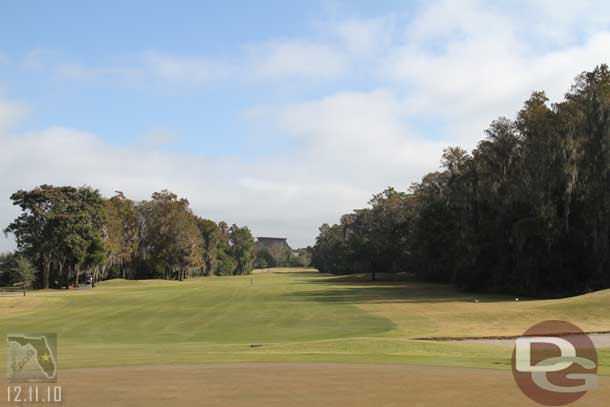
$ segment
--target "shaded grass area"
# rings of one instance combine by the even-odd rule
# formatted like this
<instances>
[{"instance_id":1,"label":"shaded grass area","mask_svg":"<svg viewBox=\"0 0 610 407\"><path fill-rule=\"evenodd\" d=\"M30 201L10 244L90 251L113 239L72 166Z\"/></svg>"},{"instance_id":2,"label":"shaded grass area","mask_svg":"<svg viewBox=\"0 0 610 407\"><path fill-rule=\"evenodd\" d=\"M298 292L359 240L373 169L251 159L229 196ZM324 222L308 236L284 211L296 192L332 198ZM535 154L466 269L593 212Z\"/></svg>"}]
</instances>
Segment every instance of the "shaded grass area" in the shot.
<instances>
[{"instance_id":1,"label":"shaded grass area","mask_svg":"<svg viewBox=\"0 0 610 407\"><path fill-rule=\"evenodd\" d=\"M418 341L412 338L431 336L469 336L518 335L535 323L548 319L564 319L591 331L610 330L610 291L604 291L580 297L558 300L517 302L507 296L475 296L457 291L449 286L418 283L410 279L369 282L365 276L335 277L306 270L279 270L254 274L252 287L250 277L201 278L183 282L165 281L133 281L115 280L102 283L94 290L37 292L24 298L0 298L0 335L22 332L56 332L60 339L60 367L69 368L153 364L183 364L221 362L317 362L386 363L498 368L510 369L510 349L488 345ZM610 374L610 350L600 350L601 372ZM4 363L5 354L1 352L0 363Z\"/></svg>"},{"instance_id":2,"label":"shaded grass area","mask_svg":"<svg viewBox=\"0 0 610 407\"><path fill-rule=\"evenodd\" d=\"M522 333L531 326L541 321L555 319L570 321L586 331L610 331L610 289L572 298L545 300L517 299L506 295L475 294L460 291L448 285L434 284L418 282L407 276L400 281L393 279L372 282L364 275L310 279L310 283L319 289L289 293L290 297L298 301L321 302L357 305L359 308L391 320L397 326L390 335L410 338L427 337L517 336Z\"/></svg>"}]
</instances>

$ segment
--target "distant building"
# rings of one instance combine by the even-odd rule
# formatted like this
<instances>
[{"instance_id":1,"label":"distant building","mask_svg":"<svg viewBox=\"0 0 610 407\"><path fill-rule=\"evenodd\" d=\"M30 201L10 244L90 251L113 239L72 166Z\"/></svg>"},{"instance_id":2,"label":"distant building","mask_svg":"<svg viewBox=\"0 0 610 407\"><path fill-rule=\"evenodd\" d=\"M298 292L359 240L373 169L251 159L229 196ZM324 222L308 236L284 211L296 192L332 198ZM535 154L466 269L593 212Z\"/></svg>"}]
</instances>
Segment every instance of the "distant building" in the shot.
<instances>
[{"instance_id":1,"label":"distant building","mask_svg":"<svg viewBox=\"0 0 610 407\"><path fill-rule=\"evenodd\" d=\"M293 250L288 244L286 238L266 237L257 237L257 245L260 247L264 247L268 249L275 261L277 266L286 266L289 264L292 254Z\"/></svg>"}]
</instances>

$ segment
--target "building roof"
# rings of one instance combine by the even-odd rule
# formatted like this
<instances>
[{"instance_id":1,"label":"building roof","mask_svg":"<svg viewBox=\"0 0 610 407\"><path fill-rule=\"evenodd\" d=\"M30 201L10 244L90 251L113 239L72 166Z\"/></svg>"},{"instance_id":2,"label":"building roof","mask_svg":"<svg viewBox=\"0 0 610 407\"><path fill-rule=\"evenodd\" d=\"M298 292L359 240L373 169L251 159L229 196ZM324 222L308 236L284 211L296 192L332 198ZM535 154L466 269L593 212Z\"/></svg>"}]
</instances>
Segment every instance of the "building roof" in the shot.
<instances>
[{"instance_id":1,"label":"building roof","mask_svg":"<svg viewBox=\"0 0 610 407\"><path fill-rule=\"evenodd\" d=\"M269 237L257 237L257 240L260 241L266 240L269 241L286 241L287 239L287 238Z\"/></svg>"},{"instance_id":2,"label":"building roof","mask_svg":"<svg viewBox=\"0 0 610 407\"><path fill-rule=\"evenodd\" d=\"M260 245L265 246L270 248L273 247L283 247L287 248L291 250L291 248L287 242L287 238L265 237L257 237L257 243Z\"/></svg>"}]
</instances>

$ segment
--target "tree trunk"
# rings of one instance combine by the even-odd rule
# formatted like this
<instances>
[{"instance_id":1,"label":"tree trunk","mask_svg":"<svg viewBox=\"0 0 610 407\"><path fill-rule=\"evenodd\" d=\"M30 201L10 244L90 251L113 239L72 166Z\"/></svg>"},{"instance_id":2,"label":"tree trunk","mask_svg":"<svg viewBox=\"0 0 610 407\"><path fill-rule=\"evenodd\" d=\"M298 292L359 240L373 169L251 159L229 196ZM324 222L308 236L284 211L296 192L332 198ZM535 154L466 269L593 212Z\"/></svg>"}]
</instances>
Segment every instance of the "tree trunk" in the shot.
<instances>
[{"instance_id":1,"label":"tree trunk","mask_svg":"<svg viewBox=\"0 0 610 407\"><path fill-rule=\"evenodd\" d=\"M75 268L75 282L74 287L77 288L78 288L79 284L80 266L81 265L76 265Z\"/></svg>"},{"instance_id":2,"label":"tree trunk","mask_svg":"<svg viewBox=\"0 0 610 407\"><path fill-rule=\"evenodd\" d=\"M43 272L42 281L42 288L44 289L49 289L50 269L51 263L49 258L45 257L44 258Z\"/></svg>"},{"instance_id":3,"label":"tree trunk","mask_svg":"<svg viewBox=\"0 0 610 407\"><path fill-rule=\"evenodd\" d=\"M58 264L58 281L57 287L61 287L62 284L67 290L69 287L68 278L64 274L64 264L61 260ZM67 271L66 274L70 274Z\"/></svg>"}]
</instances>

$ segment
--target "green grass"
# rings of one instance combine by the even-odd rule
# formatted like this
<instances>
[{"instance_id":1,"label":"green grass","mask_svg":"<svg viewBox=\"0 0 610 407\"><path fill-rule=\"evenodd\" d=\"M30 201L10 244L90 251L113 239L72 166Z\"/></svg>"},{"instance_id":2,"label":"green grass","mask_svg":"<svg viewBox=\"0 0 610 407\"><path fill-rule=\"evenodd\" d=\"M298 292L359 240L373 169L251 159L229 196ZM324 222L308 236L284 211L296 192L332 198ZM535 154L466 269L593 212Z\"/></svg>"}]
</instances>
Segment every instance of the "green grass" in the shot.
<instances>
[{"instance_id":1,"label":"green grass","mask_svg":"<svg viewBox=\"0 0 610 407\"><path fill-rule=\"evenodd\" d=\"M201 278L182 282L166 281L127 281L117 280L100 283L95 290L35 292L25 297L0 297L0 335L23 332L56 332L59 336L59 361L62 368L131 365L253 361L395 363L454 366L509 368L511 349L491 346L414 340L420 337L439 336L519 335L532 324L548 319L566 319L588 330L610 330L610 290L570 299L546 301L515 301L509 297L481 296L476 304L472 295L461 293L447 286L417 283L409 281L366 281L357 277L330 277L312 271L276 272L254 274L254 287L248 277ZM602 372L610 374L610 352L604 349L600 354Z\"/></svg>"}]
</instances>

